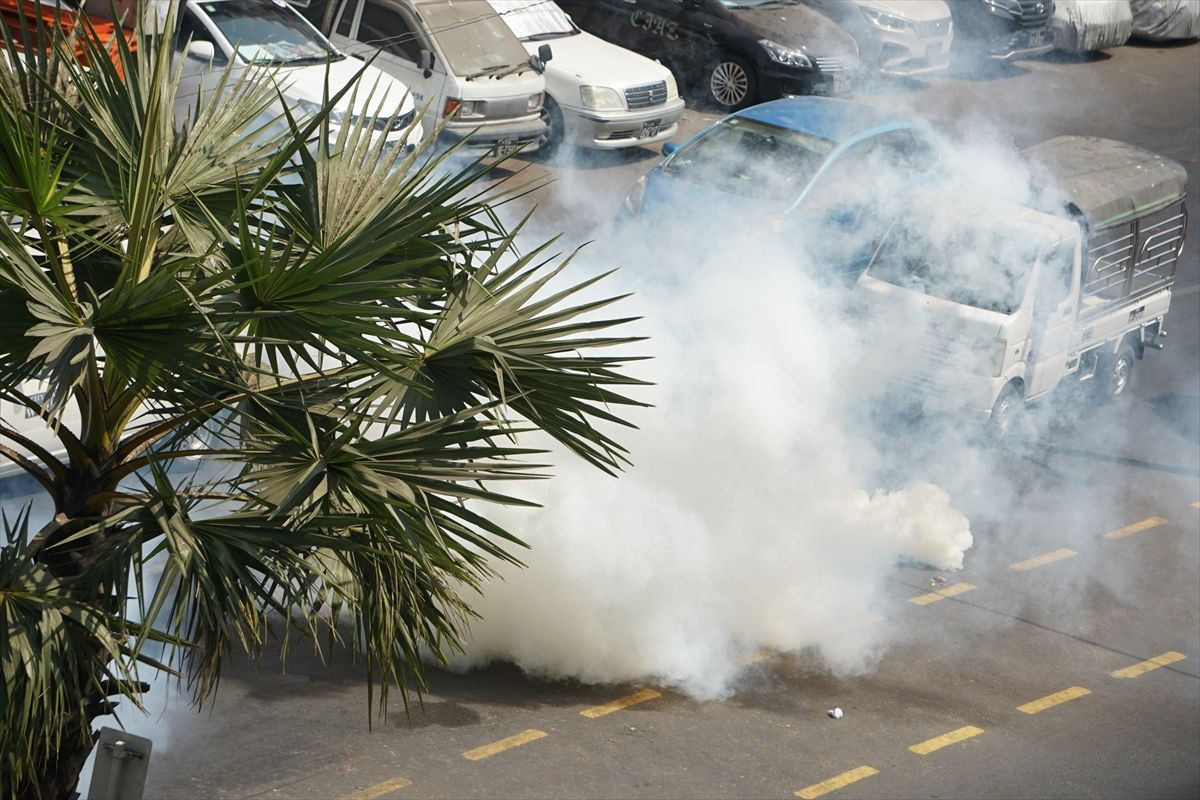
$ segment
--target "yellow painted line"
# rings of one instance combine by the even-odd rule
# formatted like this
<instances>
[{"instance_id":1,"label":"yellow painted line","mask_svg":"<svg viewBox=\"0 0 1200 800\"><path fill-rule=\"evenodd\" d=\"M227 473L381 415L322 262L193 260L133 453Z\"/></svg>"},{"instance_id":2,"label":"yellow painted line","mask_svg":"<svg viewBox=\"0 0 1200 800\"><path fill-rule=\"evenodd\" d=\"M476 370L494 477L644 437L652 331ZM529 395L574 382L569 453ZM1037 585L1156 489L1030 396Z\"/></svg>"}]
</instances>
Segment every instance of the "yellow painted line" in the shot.
<instances>
[{"instance_id":1,"label":"yellow painted line","mask_svg":"<svg viewBox=\"0 0 1200 800\"><path fill-rule=\"evenodd\" d=\"M770 659L773 655L772 652L764 649L741 657L735 660L734 665L738 667L744 667Z\"/></svg>"},{"instance_id":2,"label":"yellow painted line","mask_svg":"<svg viewBox=\"0 0 1200 800\"><path fill-rule=\"evenodd\" d=\"M1076 686L1027 703L1017 707L1018 710L1028 714L1034 714L1077 698L1090 694L1090 690L1083 687Z\"/></svg>"},{"instance_id":3,"label":"yellow painted line","mask_svg":"<svg viewBox=\"0 0 1200 800\"><path fill-rule=\"evenodd\" d=\"M1020 571L1025 571L1051 563L1060 560L1077 555L1077 552L1066 548L1061 549L1017 563L1010 565L1012 569Z\"/></svg>"},{"instance_id":4,"label":"yellow painted line","mask_svg":"<svg viewBox=\"0 0 1200 800\"><path fill-rule=\"evenodd\" d=\"M1157 527L1164 524L1168 521L1159 517L1151 517L1144 520L1104 534L1103 538L1111 540L1119 539Z\"/></svg>"},{"instance_id":5,"label":"yellow painted line","mask_svg":"<svg viewBox=\"0 0 1200 800\"><path fill-rule=\"evenodd\" d=\"M973 726L966 726L909 747L910 751L919 755L926 755L950 745L983 734L983 729Z\"/></svg>"},{"instance_id":6,"label":"yellow painted line","mask_svg":"<svg viewBox=\"0 0 1200 800\"><path fill-rule=\"evenodd\" d=\"M878 774L878 770L872 767L864 765L840 774L829 779L797 791L793 794L802 800L812 800L866 778Z\"/></svg>"},{"instance_id":7,"label":"yellow painted line","mask_svg":"<svg viewBox=\"0 0 1200 800\"><path fill-rule=\"evenodd\" d=\"M930 593L924 594L909 599L911 603L922 606L930 604L971 590L976 588L973 584L963 582L951 585Z\"/></svg>"},{"instance_id":8,"label":"yellow painted line","mask_svg":"<svg viewBox=\"0 0 1200 800\"><path fill-rule=\"evenodd\" d=\"M594 707L581 711L580 715L590 718L597 718L648 700L659 698L661 694L655 690L644 689L601 706Z\"/></svg>"},{"instance_id":9,"label":"yellow painted line","mask_svg":"<svg viewBox=\"0 0 1200 800\"><path fill-rule=\"evenodd\" d=\"M411 785L411 781L402 777L397 777L370 786L340 797L339 800L373 800Z\"/></svg>"},{"instance_id":10,"label":"yellow painted line","mask_svg":"<svg viewBox=\"0 0 1200 800\"><path fill-rule=\"evenodd\" d=\"M1113 671L1109 674L1118 678L1135 678L1145 673L1176 662L1187 659L1185 655L1175 651L1171 651L1155 657L1124 668Z\"/></svg>"},{"instance_id":11,"label":"yellow painted line","mask_svg":"<svg viewBox=\"0 0 1200 800\"><path fill-rule=\"evenodd\" d=\"M521 733L475 749L464 752L462 756L469 760L476 761L484 759L505 751L528 743L547 736L545 732L534 729L530 729Z\"/></svg>"}]
</instances>

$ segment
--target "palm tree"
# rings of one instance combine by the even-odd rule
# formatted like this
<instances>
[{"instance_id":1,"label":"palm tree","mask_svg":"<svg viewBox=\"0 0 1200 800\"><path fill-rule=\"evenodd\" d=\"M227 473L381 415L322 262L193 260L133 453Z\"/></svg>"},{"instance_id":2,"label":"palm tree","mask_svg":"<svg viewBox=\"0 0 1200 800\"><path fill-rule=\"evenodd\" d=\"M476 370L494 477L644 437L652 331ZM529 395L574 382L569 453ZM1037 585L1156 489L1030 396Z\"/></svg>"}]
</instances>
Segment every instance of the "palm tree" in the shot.
<instances>
[{"instance_id":1,"label":"palm tree","mask_svg":"<svg viewBox=\"0 0 1200 800\"><path fill-rule=\"evenodd\" d=\"M234 649L255 652L275 627L285 636L327 634L364 654L372 709L382 711L394 686L405 702L423 686L422 656L440 659L457 646L471 610L463 595L478 588L497 560L514 562L521 541L485 516L486 504L524 502L498 489L504 481L545 477L520 433L541 430L602 470L619 471L626 455L611 435L633 379L621 373L628 342L595 313L617 298L585 301L577 294L597 278L552 291L547 285L571 260L548 253L552 242L522 254L492 209L525 189L481 188L484 164L449 170L447 161L385 151L366 131L346 125L334 137L325 115L254 125L278 98L267 80L232 82L179 133L171 116L177 79L166 41L134 52L118 40L111 61L87 30L75 41L44 49L6 37L0 91L0 399L44 420L53 444L0 422L0 456L19 466L50 497L54 516L35 520L29 508L3 518L8 541L0 552L0 796L69 797L92 744L91 722L123 698L139 707L139 665L179 674L199 704L216 688L223 661Z\"/></svg>"}]
</instances>

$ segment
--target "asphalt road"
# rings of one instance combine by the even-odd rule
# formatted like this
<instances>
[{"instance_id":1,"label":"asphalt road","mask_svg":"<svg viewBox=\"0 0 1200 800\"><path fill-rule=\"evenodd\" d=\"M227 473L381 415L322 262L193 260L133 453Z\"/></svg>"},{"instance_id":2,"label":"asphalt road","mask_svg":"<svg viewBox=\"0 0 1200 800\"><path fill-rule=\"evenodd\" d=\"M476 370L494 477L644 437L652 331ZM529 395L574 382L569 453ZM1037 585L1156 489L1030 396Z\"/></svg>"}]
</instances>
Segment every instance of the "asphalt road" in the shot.
<instances>
[{"instance_id":1,"label":"asphalt road","mask_svg":"<svg viewBox=\"0 0 1200 800\"><path fill-rule=\"evenodd\" d=\"M887 617L904 632L868 675L834 678L812 654L763 654L744 663L733 697L704 703L654 685L597 686L531 679L506 664L462 675L434 671L425 701L407 717L397 705L369 731L364 668L338 652L327 666L301 651L290 656L285 676L271 657L260 665L234 661L212 708L190 713L173 701L150 728L157 744L146 797L537 798L911 797L1194 798L1200 793L1200 263L1200 237L1193 234L1185 248L1170 316L1168 349L1141 362L1137 394L1093 418L1053 424L1043 438L991 454L989 468L1016 489L1005 503L955 479L955 463L933 450L903 454L945 481L976 533L965 567L939 584L929 569L899 565L885 587ZM1065 132L1127 140L1182 161L1190 172L1190 219L1200 219L1200 43L1171 47L1127 46L1092 61L1045 58L982 79L953 76L875 87L863 97L908 104L953 131L986 129L1023 146ZM524 175L555 180L534 194L540 226L564 231L567 247L601 236L625 191L658 157L646 150L546 164L531 159ZM715 116L689 110L685 132L696 131ZM1100 504L1115 511L1101 517L1087 513ZM825 713L836 706L845 712L837 721Z\"/></svg>"}]
</instances>

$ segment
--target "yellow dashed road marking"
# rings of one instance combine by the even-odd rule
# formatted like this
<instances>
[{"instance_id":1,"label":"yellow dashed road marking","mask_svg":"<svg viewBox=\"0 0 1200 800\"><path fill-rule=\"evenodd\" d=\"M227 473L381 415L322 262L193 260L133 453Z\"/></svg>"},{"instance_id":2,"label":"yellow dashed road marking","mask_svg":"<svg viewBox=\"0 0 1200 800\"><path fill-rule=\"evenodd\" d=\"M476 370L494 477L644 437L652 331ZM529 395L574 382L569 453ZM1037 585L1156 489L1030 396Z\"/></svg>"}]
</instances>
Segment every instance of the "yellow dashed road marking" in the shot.
<instances>
[{"instance_id":1,"label":"yellow dashed road marking","mask_svg":"<svg viewBox=\"0 0 1200 800\"><path fill-rule=\"evenodd\" d=\"M767 650L759 650L759 651L740 657L734 661L734 665L738 667L744 667L770 659L774 654Z\"/></svg>"},{"instance_id":2,"label":"yellow dashed road marking","mask_svg":"<svg viewBox=\"0 0 1200 800\"><path fill-rule=\"evenodd\" d=\"M590 718L597 718L645 701L651 700L662 696L659 692L649 689L644 689L627 696L613 701L607 704L583 710L580 715Z\"/></svg>"},{"instance_id":3,"label":"yellow dashed road marking","mask_svg":"<svg viewBox=\"0 0 1200 800\"><path fill-rule=\"evenodd\" d=\"M1090 694L1090 690L1083 687L1076 686L1027 703L1017 707L1018 710L1028 714L1034 714L1063 703Z\"/></svg>"},{"instance_id":4,"label":"yellow dashed road marking","mask_svg":"<svg viewBox=\"0 0 1200 800\"><path fill-rule=\"evenodd\" d=\"M343 796L338 800L373 800L411 785L411 781L401 777L397 777L373 785Z\"/></svg>"},{"instance_id":5,"label":"yellow dashed road marking","mask_svg":"<svg viewBox=\"0 0 1200 800\"><path fill-rule=\"evenodd\" d=\"M1020 571L1025 571L1073 556L1078 555L1076 551L1065 548L1061 549L1017 563L1010 565L1012 569Z\"/></svg>"},{"instance_id":6,"label":"yellow dashed road marking","mask_svg":"<svg viewBox=\"0 0 1200 800\"><path fill-rule=\"evenodd\" d=\"M462 756L468 760L477 761L490 757L504 751L517 747L547 736L545 732L534 729L530 729L521 733L475 749L464 752Z\"/></svg>"},{"instance_id":7,"label":"yellow dashed road marking","mask_svg":"<svg viewBox=\"0 0 1200 800\"><path fill-rule=\"evenodd\" d=\"M1164 524L1168 521L1159 517L1151 517L1144 520L1104 534L1102 538L1113 540L1122 538L1154 528Z\"/></svg>"},{"instance_id":8,"label":"yellow dashed road marking","mask_svg":"<svg viewBox=\"0 0 1200 800\"><path fill-rule=\"evenodd\" d=\"M1137 677L1145 673L1176 662L1186 659L1186 656L1178 652L1172 651L1121 669L1110 672L1113 677L1122 678L1132 678Z\"/></svg>"},{"instance_id":9,"label":"yellow dashed road marking","mask_svg":"<svg viewBox=\"0 0 1200 800\"><path fill-rule=\"evenodd\" d=\"M971 590L977 587L969 583L959 583L942 588L933 592L909 598L911 603L922 606L927 605Z\"/></svg>"},{"instance_id":10,"label":"yellow dashed road marking","mask_svg":"<svg viewBox=\"0 0 1200 800\"><path fill-rule=\"evenodd\" d=\"M966 726L909 747L910 751L919 755L926 755L950 745L983 734L983 729L973 726Z\"/></svg>"},{"instance_id":11,"label":"yellow dashed road marking","mask_svg":"<svg viewBox=\"0 0 1200 800\"><path fill-rule=\"evenodd\" d=\"M871 776L878 774L878 770L872 767L864 765L840 774L822 782L809 786L794 793L795 797L805 800L813 800L835 790L846 786Z\"/></svg>"}]
</instances>

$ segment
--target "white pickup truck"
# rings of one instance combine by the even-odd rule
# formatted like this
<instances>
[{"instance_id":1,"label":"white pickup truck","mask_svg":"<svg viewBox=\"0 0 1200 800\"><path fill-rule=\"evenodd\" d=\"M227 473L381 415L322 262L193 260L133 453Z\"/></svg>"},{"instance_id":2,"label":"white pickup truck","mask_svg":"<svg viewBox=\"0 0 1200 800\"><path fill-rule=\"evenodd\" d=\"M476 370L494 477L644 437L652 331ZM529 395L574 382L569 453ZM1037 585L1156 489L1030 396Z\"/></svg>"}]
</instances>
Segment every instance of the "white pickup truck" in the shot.
<instances>
[{"instance_id":1,"label":"white pickup truck","mask_svg":"<svg viewBox=\"0 0 1200 800\"><path fill-rule=\"evenodd\" d=\"M1161 348L1176 268L1186 229L1186 172L1180 164L1131 145L1099 138L1061 136L1022 152L1032 171L1056 188L1055 201L1042 210L986 201L972 204L927 196L894 222L854 287L853 302L864 315L866 341L887 342L887 347L871 347L871 372L885 376L886 394L916 400L926 409L965 411L978 417L996 437L1009 433L1018 410L1069 380L1089 382L1098 398L1110 399L1127 391L1135 363L1150 349Z\"/></svg>"}]
</instances>

